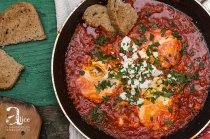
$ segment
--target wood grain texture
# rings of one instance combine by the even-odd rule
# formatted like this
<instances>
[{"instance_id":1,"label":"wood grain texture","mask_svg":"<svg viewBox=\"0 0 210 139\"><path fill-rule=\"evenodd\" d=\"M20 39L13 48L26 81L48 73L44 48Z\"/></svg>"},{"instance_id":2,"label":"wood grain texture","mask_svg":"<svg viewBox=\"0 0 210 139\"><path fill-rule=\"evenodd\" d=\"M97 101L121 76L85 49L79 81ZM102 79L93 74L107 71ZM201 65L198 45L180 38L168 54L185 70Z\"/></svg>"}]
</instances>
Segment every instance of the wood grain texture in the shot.
<instances>
[{"instance_id":1,"label":"wood grain texture","mask_svg":"<svg viewBox=\"0 0 210 139\"><path fill-rule=\"evenodd\" d=\"M7 91L0 91L0 96L4 96L20 100L31 103L37 106L45 106L50 105L57 104L57 101L55 97L52 85L51 78L51 56L54 43L57 34L56 27L56 20L55 7L54 0L26 0L34 5L38 13L42 23L45 32L47 36L46 40L31 42L23 43L15 45L10 45L4 48L3 49L19 63L24 65L25 69L22 73L16 85L11 89ZM1 0L0 9L0 14L8 7L15 3L22 0Z\"/></svg>"},{"instance_id":2,"label":"wood grain texture","mask_svg":"<svg viewBox=\"0 0 210 139\"><path fill-rule=\"evenodd\" d=\"M39 139L68 139L69 137L69 122L58 105L53 105L55 106L50 106L38 107L38 110L41 115L43 122L41 130Z\"/></svg>"},{"instance_id":3,"label":"wood grain texture","mask_svg":"<svg viewBox=\"0 0 210 139\"><path fill-rule=\"evenodd\" d=\"M34 105L20 101L15 100L4 97L0 97L0 130L0 138L11 139L38 139L41 127L42 122L41 118Z\"/></svg>"}]
</instances>

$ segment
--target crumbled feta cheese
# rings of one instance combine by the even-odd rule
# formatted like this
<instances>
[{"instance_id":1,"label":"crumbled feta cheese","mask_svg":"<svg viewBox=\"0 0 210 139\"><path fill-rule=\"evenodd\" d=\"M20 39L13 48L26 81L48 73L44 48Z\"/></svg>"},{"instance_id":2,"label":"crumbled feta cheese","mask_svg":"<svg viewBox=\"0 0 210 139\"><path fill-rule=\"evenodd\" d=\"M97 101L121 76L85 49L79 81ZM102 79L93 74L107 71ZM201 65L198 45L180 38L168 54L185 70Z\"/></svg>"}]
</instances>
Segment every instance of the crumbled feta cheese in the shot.
<instances>
[{"instance_id":1,"label":"crumbled feta cheese","mask_svg":"<svg viewBox=\"0 0 210 139\"><path fill-rule=\"evenodd\" d=\"M126 36L122 39L121 46L123 49L123 50L128 51L128 49L130 46L131 38L130 38Z\"/></svg>"},{"instance_id":2,"label":"crumbled feta cheese","mask_svg":"<svg viewBox=\"0 0 210 139\"><path fill-rule=\"evenodd\" d=\"M144 103L144 99L143 98L139 98L136 102L131 102L131 105L139 105Z\"/></svg>"},{"instance_id":3,"label":"crumbled feta cheese","mask_svg":"<svg viewBox=\"0 0 210 139\"><path fill-rule=\"evenodd\" d=\"M139 55L142 57L140 58L147 59L149 58L147 54L146 55L146 51L147 50L143 49L139 51Z\"/></svg>"},{"instance_id":4,"label":"crumbled feta cheese","mask_svg":"<svg viewBox=\"0 0 210 139\"><path fill-rule=\"evenodd\" d=\"M135 88L134 90L132 87L131 92L131 94L134 95L136 94Z\"/></svg>"},{"instance_id":5,"label":"crumbled feta cheese","mask_svg":"<svg viewBox=\"0 0 210 139\"><path fill-rule=\"evenodd\" d=\"M149 84L151 84L151 80L145 80L142 84L141 82L139 87L142 88L148 88Z\"/></svg>"},{"instance_id":6,"label":"crumbled feta cheese","mask_svg":"<svg viewBox=\"0 0 210 139\"><path fill-rule=\"evenodd\" d=\"M134 44L133 43L132 49L133 47L133 51L131 52L136 52L138 49L137 50L138 46Z\"/></svg>"},{"instance_id":7,"label":"crumbled feta cheese","mask_svg":"<svg viewBox=\"0 0 210 139\"><path fill-rule=\"evenodd\" d=\"M152 65L152 69L153 68L151 72L152 72L152 76L158 76L164 73L162 71L157 69L156 67Z\"/></svg>"},{"instance_id":8,"label":"crumbled feta cheese","mask_svg":"<svg viewBox=\"0 0 210 139\"><path fill-rule=\"evenodd\" d=\"M122 57L125 55L122 53L118 54Z\"/></svg>"},{"instance_id":9,"label":"crumbled feta cheese","mask_svg":"<svg viewBox=\"0 0 210 139\"><path fill-rule=\"evenodd\" d=\"M171 78L172 77L170 73L169 75L168 73L167 78Z\"/></svg>"},{"instance_id":10,"label":"crumbled feta cheese","mask_svg":"<svg viewBox=\"0 0 210 139\"><path fill-rule=\"evenodd\" d=\"M174 81L178 80L170 74L167 75L168 80L176 80Z\"/></svg>"},{"instance_id":11,"label":"crumbled feta cheese","mask_svg":"<svg viewBox=\"0 0 210 139\"><path fill-rule=\"evenodd\" d=\"M138 54L137 53L133 53L132 58L134 60L138 59Z\"/></svg>"},{"instance_id":12,"label":"crumbled feta cheese","mask_svg":"<svg viewBox=\"0 0 210 139\"><path fill-rule=\"evenodd\" d=\"M162 104L166 106L167 105L169 104L170 98L166 98L166 97L161 96L156 100L162 101Z\"/></svg>"},{"instance_id":13,"label":"crumbled feta cheese","mask_svg":"<svg viewBox=\"0 0 210 139\"><path fill-rule=\"evenodd\" d=\"M153 55L157 60L158 56L158 52L153 52Z\"/></svg>"},{"instance_id":14,"label":"crumbled feta cheese","mask_svg":"<svg viewBox=\"0 0 210 139\"><path fill-rule=\"evenodd\" d=\"M139 98L138 102L137 100L137 105L143 104L144 103L144 99L143 98Z\"/></svg>"},{"instance_id":15,"label":"crumbled feta cheese","mask_svg":"<svg viewBox=\"0 0 210 139\"><path fill-rule=\"evenodd\" d=\"M122 92L120 95L120 98L124 99L122 100L127 100L126 94L128 94L126 92Z\"/></svg>"}]
</instances>

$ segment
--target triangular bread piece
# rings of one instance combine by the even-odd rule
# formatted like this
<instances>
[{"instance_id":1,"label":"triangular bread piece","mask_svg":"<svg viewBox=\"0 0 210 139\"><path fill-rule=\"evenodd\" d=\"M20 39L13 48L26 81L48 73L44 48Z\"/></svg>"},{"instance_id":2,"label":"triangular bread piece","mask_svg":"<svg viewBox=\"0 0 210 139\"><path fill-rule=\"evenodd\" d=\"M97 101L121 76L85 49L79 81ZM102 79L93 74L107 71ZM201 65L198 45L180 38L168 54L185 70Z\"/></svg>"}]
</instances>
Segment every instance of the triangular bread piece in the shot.
<instances>
[{"instance_id":1,"label":"triangular bread piece","mask_svg":"<svg viewBox=\"0 0 210 139\"><path fill-rule=\"evenodd\" d=\"M114 32L115 30L111 24L107 11L107 8L105 6L97 4L96 4L94 5L93 5L87 8L83 15L83 20L85 20L86 24L94 27L102 27L107 31Z\"/></svg>"},{"instance_id":2,"label":"triangular bread piece","mask_svg":"<svg viewBox=\"0 0 210 139\"><path fill-rule=\"evenodd\" d=\"M4 90L12 88L16 82L21 72L24 68L23 66L16 62L13 58L6 54L6 52L0 49L0 90Z\"/></svg>"},{"instance_id":3,"label":"triangular bread piece","mask_svg":"<svg viewBox=\"0 0 210 139\"><path fill-rule=\"evenodd\" d=\"M18 2L9 7L1 14L0 15L0 46L3 46L11 44L16 44L22 42L26 42L30 41L41 40L46 38L40 19L36 10L33 5L27 2Z\"/></svg>"},{"instance_id":4,"label":"triangular bread piece","mask_svg":"<svg viewBox=\"0 0 210 139\"><path fill-rule=\"evenodd\" d=\"M138 16L134 8L128 3L121 2L123 1L121 0L108 0L107 9L109 17L113 27L114 27L118 34L124 36L128 34L129 32L133 27L137 20Z\"/></svg>"}]
</instances>

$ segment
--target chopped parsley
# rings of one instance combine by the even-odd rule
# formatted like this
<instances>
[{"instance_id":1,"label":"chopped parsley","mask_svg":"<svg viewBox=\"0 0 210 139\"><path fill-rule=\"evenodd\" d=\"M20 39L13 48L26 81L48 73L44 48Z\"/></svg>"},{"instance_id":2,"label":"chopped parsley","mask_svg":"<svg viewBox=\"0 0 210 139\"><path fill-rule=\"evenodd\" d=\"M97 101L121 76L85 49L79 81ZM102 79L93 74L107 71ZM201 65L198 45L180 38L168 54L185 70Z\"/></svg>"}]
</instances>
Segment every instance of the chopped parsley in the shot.
<instances>
[{"instance_id":1,"label":"chopped parsley","mask_svg":"<svg viewBox=\"0 0 210 139\"><path fill-rule=\"evenodd\" d=\"M195 88L193 83L190 87L190 93L194 93L195 92Z\"/></svg>"},{"instance_id":2,"label":"chopped parsley","mask_svg":"<svg viewBox=\"0 0 210 139\"><path fill-rule=\"evenodd\" d=\"M169 59L165 57L164 56L164 60L169 63L170 63Z\"/></svg>"},{"instance_id":3,"label":"chopped parsley","mask_svg":"<svg viewBox=\"0 0 210 139\"><path fill-rule=\"evenodd\" d=\"M174 60L177 60L177 55L175 55L174 58Z\"/></svg>"},{"instance_id":4,"label":"chopped parsley","mask_svg":"<svg viewBox=\"0 0 210 139\"><path fill-rule=\"evenodd\" d=\"M168 120L164 120L164 123L169 126L174 122L172 122Z\"/></svg>"},{"instance_id":5,"label":"chopped parsley","mask_svg":"<svg viewBox=\"0 0 210 139\"><path fill-rule=\"evenodd\" d=\"M182 40L182 36L180 36L178 32L173 32L172 35L173 36L176 38L178 39L176 40Z\"/></svg>"},{"instance_id":6,"label":"chopped parsley","mask_svg":"<svg viewBox=\"0 0 210 139\"><path fill-rule=\"evenodd\" d=\"M155 102L155 98L153 97L146 97L147 100L150 101L154 104Z\"/></svg>"},{"instance_id":7,"label":"chopped parsley","mask_svg":"<svg viewBox=\"0 0 210 139\"><path fill-rule=\"evenodd\" d=\"M140 27L139 29L144 35L148 29L143 23L140 23Z\"/></svg>"},{"instance_id":8,"label":"chopped parsley","mask_svg":"<svg viewBox=\"0 0 210 139\"><path fill-rule=\"evenodd\" d=\"M114 106L123 101L123 99L121 97L117 96L116 97L114 101L114 105L113 103Z\"/></svg>"},{"instance_id":9,"label":"chopped parsley","mask_svg":"<svg viewBox=\"0 0 210 139\"><path fill-rule=\"evenodd\" d=\"M94 43L100 45L101 46L105 43L109 42L110 40L110 38L106 36L102 36L98 37L95 41L94 39Z\"/></svg>"},{"instance_id":10,"label":"chopped parsley","mask_svg":"<svg viewBox=\"0 0 210 139\"><path fill-rule=\"evenodd\" d=\"M199 67L203 69L204 68L204 64L205 63L201 62L199 63Z\"/></svg>"},{"instance_id":11,"label":"chopped parsley","mask_svg":"<svg viewBox=\"0 0 210 139\"><path fill-rule=\"evenodd\" d=\"M107 96L103 96L102 99L104 102L105 104L110 98Z\"/></svg>"},{"instance_id":12,"label":"chopped parsley","mask_svg":"<svg viewBox=\"0 0 210 139\"><path fill-rule=\"evenodd\" d=\"M152 41L154 40L154 36L151 32L150 35L150 39L149 37L150 41Z\"/></svg>"},{"instance_id":13,"label":"chopped parsley","mask_svg":"<svg viewBox=\"0 0 210 139\"><path fill-rule=\"evenodd\" d=\"M151 15L147 10L145 14L148 19Z\"/></svg>"},{"instance_id":14,"label":"chopped parsley","mask_svg":"<svg viewBox=\"0 0 210 139\"><path fill-rule=\"evenodd\" d=\"M92 109L89 113L91 116L93 121L97 122L98 123L99 123L105 120L106 121L109 119L104 115L103 111L99 109L100 105L98 105Z\"/></svg>"},{"instance_id":15,"label":"chopped parsley","mask_svg":"<svg viewBox=\"0 0 210 139\"><path fill-rule=\"evenodd\" d=\"M182 102L180 101L179 102L178 100L177 105L179 108L182 106Z\"/></svg>"},{"instance_id":16,"label":"chopped parsley","mask_svg":"<svg viewBox=\"0 0 210 139\"><path fill-rule=\"evenodd\" d=\"M114 31L112 34L112 37L116 37L117 35L116 31L115 33Z\"/></svg>"},{"instance_id":17,"label":"chopped parsley","mask_svg":"<svg viewBox=\"0 0 210 139\"><path fill-rule=\"evenodd\" d=\"M143 44L141 43L140 43L138 39L136 38L132 38L132 39L136 45L140 46L141 45Z\"/></svg>"},{"instance_id":18,"label":"chopped parsley","mask_svg":"<svg viewBox=\"0 0 210 139\"><path fill-rule=\"evenodd\" d=\"M111 88L113 85L116 85L116 83L111 84L110 80L104 80L100 82L98 82L98 85L95 85L96 91L98 93L102 92L100 91L103 90L109 87Z\"/></svg>"},{"instance_id":19,"label":"chopped parsley","mask_svg":"<svg viewBox=\"0 0 210 139\"><path fill-rule=\"evenodd\" d=\"M102 36L101 36L95 40L94 39L94 43L99 45L102 46L104 42L104 40Z\"/></svg>"},{"instance_id":20,"label":"chopped parsley","mask_svg":"<svg viewBox=\"0 0 210 139\"><path fill-rule=\"evenodd\" d=\"M149 41L148 40L145 36L142 36L140 39L142 43L145 42Z\"/></svg>"},{"instance_id":21,"label":"chopped parsley","mask_svg":"<svg viewBox=\"0 0 210 139\"><path fill-rule=\"evenodd\" d=\"M84 69L83 71L82 69L79 73L81 73L79 74L83 76L85 73Z\"/></svg>"},{"instance_id":22,"label":"chopped parsley","mask_svg":"<svg viewBox=\"0 0 210 139\"><path fill-rule=\"evenodd\" d=\"M151 27L154 31L154 29L158 28L158 24L153 22L152 25L152 27Z\"/></svg>"},{"instance_id":23,"label":"chopped parsley","mask_svg":"<svg viewBox=\"0 0 210 139\"><path fill-rule=\"evenodd\" d=\"M161 36L163 37L165 35L166 31L165 27L164 29L163 27L161 30Z\"/></svg>"},{"instance_id":24,"label":"chopped parsley","mask_svg":"<svg viewBox=\"0 0 210 139\"><path fill-rule=\"evenodd\" d=\"M169 97L173 96L173 91L170 89L163 88L162 91L166 93L163 94L164 97L171 98Z\"/></svg>"},{"instance_id":25,"label":"chopped parsley","mask_svg":"<svg viewBox=\"0 0 210 139\"><path fill-rule=\"evenodd\" d=\"M195 72L192 77L194 80L198 80L199 78L199 73L197 72Z\"/></svg>"},{"instance_id":26,"label":"chopped parsley","mask_svg":"<svg viewBox=\"0 0 210 139\"><path fill-rule=\"evenodd\" d=\"M190 65L188 65L188 68L191 69L193 68L193 64L195 63L190 63Z\"/></svg>"},{"instance_id":27,"label":"chopped parsley","mask_svg":"<svg viewBox=\"0 0 210 139\"><path fill-rule=\"evenodd\" d=\"M181 52L180 52L182 56L186 54L187 48L187 43L186 42L182 42L182 48Z\"/></svg>"},{"instance_id":28,"label":"chopped parsley","mask_svg":"<svg viewBox=\"0 0 210 139\"><path fill-rule=\"evenodd\" d=\"M201 58L202 57L197 57L196 60L198 62L200 62Z\"/></svg>"},{"instance_id":29,"label":"chopped parsley","mask_svg":"<svg viewBox=\"0 0 210 139\"><path fill-rule=\"evenodd\" d=\"M177 27L172 19L170 23L170 28L176 28Z\"/></svg>"},{"instance_id":30,"label":"chopped parsley","mask_svg":"<svg viewBox=\"0 0 210 139\"><path fill-rule=\"evenodd\" d=\"M168 107L168 110L171 114L173 111L174 110L170 107Z\"/></svg>"}]
</instances>

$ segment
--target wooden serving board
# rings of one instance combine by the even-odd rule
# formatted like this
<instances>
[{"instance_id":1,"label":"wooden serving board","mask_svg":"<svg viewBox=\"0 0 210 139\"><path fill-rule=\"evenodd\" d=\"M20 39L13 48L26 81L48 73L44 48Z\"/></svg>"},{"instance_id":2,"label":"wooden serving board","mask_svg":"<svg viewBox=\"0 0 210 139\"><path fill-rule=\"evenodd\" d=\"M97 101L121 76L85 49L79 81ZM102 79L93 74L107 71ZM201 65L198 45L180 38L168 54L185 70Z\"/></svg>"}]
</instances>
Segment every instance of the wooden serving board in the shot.
<instances>
[{"instance_id":1,"label":"wooden serving board","mask_svg":"<svg viewBox=\"0 0 210 139\"><path fill-rule=\"evenodd\" d=\"M42 121L40 116L38 112L34 106L32 104L4 97L0 97L0 138L3 139L38 139L41 127Z\"/></svg>"}]
</instances>

